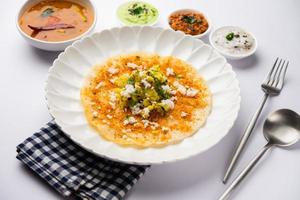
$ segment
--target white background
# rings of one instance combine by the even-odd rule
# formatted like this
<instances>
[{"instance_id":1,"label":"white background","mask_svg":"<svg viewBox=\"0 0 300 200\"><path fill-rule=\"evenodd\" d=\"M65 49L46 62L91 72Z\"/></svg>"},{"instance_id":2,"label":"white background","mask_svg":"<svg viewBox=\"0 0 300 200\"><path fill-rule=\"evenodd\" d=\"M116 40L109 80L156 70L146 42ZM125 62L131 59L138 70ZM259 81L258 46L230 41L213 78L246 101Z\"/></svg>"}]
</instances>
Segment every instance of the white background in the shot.
<instances>
[{"instance_id":1,"label":"white background","mask_svg":"<svg viewBox=\"0 0 300 200\"><path fill-rule=\"evenodd\" d=\"M285 87L279 97L270 98L267 103L247 149L234 175L236 175L249 160L265 143L261 130L264 118L272 111L285 107L300 112L300 45L299 41L300 33L300 1L296 0L222 0L176 0L151 1L161 12L159 26L167 26L166 20L168 13L179 8L194 8L202 11L210 17L215 27L226 25L239 25L254 33L257 38L259 46L255 56L239 61L231 62L240 82L242 101L238 119L228 135L217 145L205 153L177 163L167 164L152 167L127 196L128 200L175 200L188 199L215 200L224 191L225 187L221 182L227 162L246 125L261 99L263 94L260 88L260 83L271 66L277 56L289 59L290 63ZM15 26L15 17L24 0L1 1L0 12L0 56L1 60L0 97L1 101L0 108L1 137L0 142L0 200L12 200L29 199L33 200L50 199L64 199L29 170L22 165L16 158L15 146L31 135L43 125L50 120L44 97L44 85L47 72L51 64L58 54L41 51L31 47L20 37ZM288 150L274 149L241 186L234 197L243 200L300 200L300 144ZM119 25L115 17L115 10L121 1L113 0L94 0L98 10L98 21L95 31Z\"/></svg>"}]
</instances>

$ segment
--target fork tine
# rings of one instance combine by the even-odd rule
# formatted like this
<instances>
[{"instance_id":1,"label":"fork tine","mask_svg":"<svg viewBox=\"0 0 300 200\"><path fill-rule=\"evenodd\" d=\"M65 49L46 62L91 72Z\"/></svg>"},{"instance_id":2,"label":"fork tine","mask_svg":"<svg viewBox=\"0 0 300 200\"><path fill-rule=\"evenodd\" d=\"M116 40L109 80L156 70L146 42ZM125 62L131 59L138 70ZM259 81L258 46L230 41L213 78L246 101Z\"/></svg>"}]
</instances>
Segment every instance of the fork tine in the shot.
<instances>
[{"instance_id":1,"label":"fork tine","mask_svg":"<svg viewBox=\"0 0 300 200\"><path fill-rule=\"evenodd\" d=\"M286 64L283 68L283 71L280 76L279 79L279 81L277 85L276 86L277 89L281 90L283 86L285 77L289 63L289 62L288 60Z\"/></svg>"},{"instance_id":2,"label":"fork tine","mask_svg":"<svg viewBox=\"0 0 300 200\"><path fill-rule=\"evenodd\" d=\"M284 70L283 75L283 80L285 77L286 73L289 63L289 62L288 60Z\"/></svg>"},{"instance_id":3,"label":"fork tine","mask_svg":"<svg viewBox=\"0 0 300 200\"><path fill-rule=\"evenodd\" d=\"M271 75L274 70L275 67L277 63L279 58L277 57L273 65L266 78L265 81L266 84L269 82Z\"/></svg>"},{"instance_id":4,"label":"fork tine","mask_svg":"<svg viewBox=\"0 0 300 200\"><path fill-rule=\"evenodd\" d=\"M279 67L278 68L278 73L276 73L275 77L274 75L274 80L272 84L273 87L276 87L278 85L280 78L281 73L283 68L284 68L285 64L286 61L284 59L283 61Z\"/></svg>"},{"instance_id":5,"label":"fork tine","mask_svg":"<svg viewBox=\"0 0 300 200\"><path fill-rule=\"evenodd\" d=\"M281 58L279 61L279 64L277 61L275 65L274 63L274 69L271 74L268 81L267 82L268 85L270 86L274 83L276 75L281 64L282 60Z\"/></svg>"}]
</instances>

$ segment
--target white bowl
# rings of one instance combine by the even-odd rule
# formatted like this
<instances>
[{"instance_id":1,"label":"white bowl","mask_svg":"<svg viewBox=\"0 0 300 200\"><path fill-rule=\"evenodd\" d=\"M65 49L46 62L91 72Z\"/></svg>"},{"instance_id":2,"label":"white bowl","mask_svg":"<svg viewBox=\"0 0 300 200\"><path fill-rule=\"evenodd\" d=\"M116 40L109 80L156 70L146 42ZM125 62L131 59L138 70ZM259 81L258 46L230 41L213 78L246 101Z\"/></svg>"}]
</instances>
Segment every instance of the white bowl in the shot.
<instances>
[{"instance_id":1,"label":"white bowl","mask_svg":"<svg viewBox=\"0 0 300 200\"><path fill-rule=\"evenodd\" d=\"M130 27L113 28L99 32L75 42L59 55L49 70L46 86L46 97L49 110L55 121L59 125L66 135L78 144L89 151L97 155L114 160L128 163L141 164L156 164L175 161L187 158L205 151L213 146L217 143L226 135L236 119L240 105L240 91L238 82L230 64L227 63L225 58L218 53L210 46L203 43L202 41L173 30L147 26L141 27ZM96 130L89 125L84 113L80 100L80 90L86 77L91 71L92 66L96 64L103 63L107 58L124 53L136 52L137 51L156 53L162 56L172 55L189 63L205 78L212 93L212 110L205 125L201 128L192 136L185 139L181 142L161 148L151 148L139 149L131 147L124 147L106 140L98 134Z\"/></svg>"},{"instance_id":2,"label":"white bowl","mask_svg":"<svg viewBox=\"0 0 300 200\"><path fill-rule=\"evenodd\" d=\"M258 46L256 37L251 33L240 27L234 26L224 26L217 29L216 29L210 34L209 39L211 45L220 53L227 58L233 60L237 60L245 58L250 56L255 53L256 49L257 51L257 46ZM246 53L242 54L232 54L225 52L221 50L216 46L212 40L213 35L218 31L224 29L229 29L231 28L235 28L240 29L244 31L250 35L254 40L254 42L252 50Z\"/></svg>"},{"instance_id":3,"label":"white bowl","mask_svg":"<svg viewBox=\"0 0 300 200\"><path fill-rule=\"evenodd\" d=\"M60 41L56 42L48 41L41 40L30 37L30 36L23 32L19 25L19 19L21 16L25 11L25 10L42 1L44 0L27 0L22 6L17 16L16 17L16 25L19 32L28 43L33 46L37 48L49 51L61 51L65 49L66 47L70 45L75 41L91 33L94 28L96 24L97 18L97 12L95 7L91 0L76 0L77 3L83 2L89 5L93 9L94 15L94 20L92 24L87 31L76 37L68 40Z\"/></svg>"},{"instance_id":4,"label":"white bowl","mask_svg":"<svg viewBox=\"0 0 300 200\"><path fill-rule=\"evenodd\" d=\"M200 13L205 17L207 21L209 26L208 25L208 29L204 32L200 34L196 35L189 35L196 38L201 38L205 36L210 33L210 32L212 29L212 24L210 18L209 18L203 13L197 10L193 9L178 9L180 10L176 10L169 14L168 19L167 17L168 23L168 25L170 29L175 30L170 26L169 22L170 16L173 14L175 14L179 12L185 11L189 11L193 12ZM180 31L179 29L178 31Z\"/></svg>"}]
</instances>

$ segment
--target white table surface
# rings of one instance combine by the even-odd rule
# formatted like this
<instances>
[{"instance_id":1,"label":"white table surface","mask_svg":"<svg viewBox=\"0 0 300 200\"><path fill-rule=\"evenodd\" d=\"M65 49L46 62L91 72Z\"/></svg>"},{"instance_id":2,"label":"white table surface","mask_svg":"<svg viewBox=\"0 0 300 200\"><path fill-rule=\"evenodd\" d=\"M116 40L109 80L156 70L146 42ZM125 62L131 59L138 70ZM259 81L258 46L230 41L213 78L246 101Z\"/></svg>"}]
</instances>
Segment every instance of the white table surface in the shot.
<instances>
[{"instance_id":1,"label":"white table surface","mask_svg":"<svg viewBox=\"0 0 300 200\"><path fill-rule=\"evenodd\" d=\"M225 169L225 164L229 158L246 125L261 99L263 93L260 88L260 84L274 60L278 56L290 59L290 64L285 87L280 96L269 99L267 103L247 149L234 175L236 175L255 153L266 143L262 135L262 121L270 112L280 108L290 108L300 113L300 49L299 45L300 25L300 1L296 0L242 0L205 0L177 0L151 1L158 7L161 13L159 26L167 26L166 19L168 13L179 8L194 8L204 11L211 19L215 27L226 25L238 25L244 27L255 34L259 43L259 47L255 56L239 61L231 62L240 82L242 101L238 119L228 135L221 142L205 153L177 163L167 164L152 167L127 196L127 200L175 200L188 199L215 200L226 188L221 182ZM24 0L11 0L2 2L0 9L0 55L1 61L0 96L1 100L0 109L1 136L0 143L0 200L14 200L29 199L33 200L50 199L63 199L62 197L24 166L16 158L15 146L50 120L44 97L44 84L48 69L58 54L41 51L31 47L21 38L15 26L15 17L18 10ZM251 200L300 200L300 143L290 150L274 149L241 186L234 199ZM115 9L121 1L113 0L108 1L100 0L94 0L98 8L99 16L96 31L118 25L115 15Z\"/></svg>"}]
</instances>

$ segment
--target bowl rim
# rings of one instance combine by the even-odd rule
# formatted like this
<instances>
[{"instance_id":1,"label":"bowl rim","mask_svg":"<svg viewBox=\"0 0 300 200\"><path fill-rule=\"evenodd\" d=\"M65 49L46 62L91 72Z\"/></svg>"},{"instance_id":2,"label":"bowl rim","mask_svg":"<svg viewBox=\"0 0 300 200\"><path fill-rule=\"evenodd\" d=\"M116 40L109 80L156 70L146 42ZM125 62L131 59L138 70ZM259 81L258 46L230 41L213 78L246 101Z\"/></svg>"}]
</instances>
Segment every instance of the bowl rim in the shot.
<instances>
[{"instance_id":1,"label":"bowl rim","mask_svg":"<svg viewBox=\"0 0 300 200\"><path fill-rule=\"evenodd\" d=\"M171 15L181 11L190 11L202 14L206 19L208 21L208 25L209 25L206 31L202 33L195 35L193 35L187 34L182 31L178 30L179 31L184 33L185 34L195 38L201 38L205 36L209 33L211 32L212 28L212 23L210 19L206 14L199 10L190 8L182 8L175 10L169 13L169 15L167 17L167 23L169 28L175 31L177 30L175 30L170 26L169 21Z\"/></svg>"},{"instance_id":2,"label":"bowl rim","mask_svg":"<svg viewBox=\"0 0 300 200\"><path fill-rule=\"evenodd\" d=\"M28 39L39 43L46 44L60 44L71 43L85 36L91 32L94 28L97 22L97 19L98 15L96 7L92 0L81 0L88 2L93 10L94 14L94 17L93 22L89 28L86 31L79 35L73 38L67 40L59 41L46 41L34 38L31 37L22 30L19 24L19 20L22 13L27 5L32 1L40 2L44 0L26 0L21 6L15 18L15 22L18 30L21 34L23 36ZM75 1L73 0L67 0L70 1Z\"/></svg>"},{"instance_id":3,"label":"bowl rim","mask_svg":"<svg viewBox=\"0 0 300 200\"><path fill-rule=\"evenodd\" d=\"M242 27L238 26L231 25L227 25L225 26L221 26L211 32L209 36L209 41L212 47L214 48L220 53L224 56L230 59L240 59L248 57L255 53L258 47L258 43L256 38L252 32L250 32ZM239 29L246 32L247 33L252 37L253 37L254 41L254 48L250 51L248 53L240 54L233 54L227 53L221 50L216 46L212 40L213 35L218 31L225 28L234 28Z\"/></svg>"},{"instance_id":4,"label":"bowl rim","mask_svg":"<svg viewBox=\"0 0 300 200\"><path fill-rule=\"evenodd\" d=\"M116 10L115 11L115 15L118 20L121 24L121 25L126 26L152 26L158 23L160 16L160 12L158 8L151 3L150 3L146 1L140 0L128 0L124 2L123 2L118 5ZM135 3L133 2L138 2L145 3L150 5L156 9L158 14L156 18L152 23L142 24L127 24L123 21L121 19L118 15L118 11L121 6L129 3Z\"/></svg>"}]
</instances>

